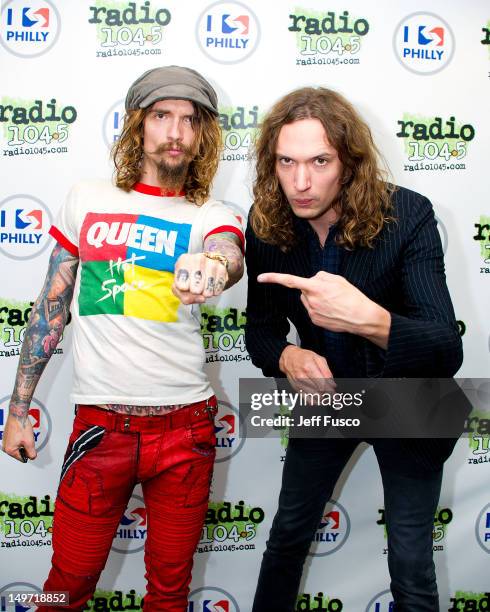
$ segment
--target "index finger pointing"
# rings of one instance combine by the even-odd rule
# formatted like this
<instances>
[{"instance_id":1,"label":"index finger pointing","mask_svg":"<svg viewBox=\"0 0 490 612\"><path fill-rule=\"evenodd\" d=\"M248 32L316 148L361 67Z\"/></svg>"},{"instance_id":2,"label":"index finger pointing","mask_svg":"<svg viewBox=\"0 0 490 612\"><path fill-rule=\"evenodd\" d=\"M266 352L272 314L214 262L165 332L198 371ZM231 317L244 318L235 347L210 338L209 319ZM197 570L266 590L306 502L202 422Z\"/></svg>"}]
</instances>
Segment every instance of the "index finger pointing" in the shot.
<instances>
[{"instance_id":1,"label":"index finger pointing","mask_svg":"<svg viewBox=\"0 0 490 612\"><path fill-rule=\"evenodd\" d=\"M258 282L263 283L273 283L282 285L286 287L298 289L302 291L307 290L309 286L309 281L310 279L293 275L288 274L276 273L263 273L257 276Z\"/></svg>"}]
</instances>

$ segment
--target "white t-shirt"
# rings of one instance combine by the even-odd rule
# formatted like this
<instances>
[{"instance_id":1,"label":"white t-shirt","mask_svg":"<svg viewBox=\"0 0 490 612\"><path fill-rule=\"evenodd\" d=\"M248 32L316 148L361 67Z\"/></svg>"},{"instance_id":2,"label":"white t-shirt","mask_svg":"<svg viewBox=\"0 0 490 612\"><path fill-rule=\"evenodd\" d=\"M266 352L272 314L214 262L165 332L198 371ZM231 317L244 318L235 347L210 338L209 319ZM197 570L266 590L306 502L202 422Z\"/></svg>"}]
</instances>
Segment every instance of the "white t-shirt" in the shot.
<instances>
[{"instance_id":1,"label":"white t-shirt","mask_svg":"<svg viewBox=\"0 0 490 612\"><path fill-rule=\"evenodd\" d=\"M184 306L171 292L175 263L181 254L202 252L204 239L210 234L228 231L235 232L243 242L243 232L240 222L226 206L216 200L208 200L202 207L191 203L182 196L162 196L159 188L138 184L128 194L108 181L83 181L74 186L49 233L65 248L80 259L72 306L73 330L74 383L70 400L79 404L98 404L117 403L135 405L163 405L189 403L205 399L213 393L203 369L205 357L200 328L199 306Z\"/></svg>"}]
</instances>

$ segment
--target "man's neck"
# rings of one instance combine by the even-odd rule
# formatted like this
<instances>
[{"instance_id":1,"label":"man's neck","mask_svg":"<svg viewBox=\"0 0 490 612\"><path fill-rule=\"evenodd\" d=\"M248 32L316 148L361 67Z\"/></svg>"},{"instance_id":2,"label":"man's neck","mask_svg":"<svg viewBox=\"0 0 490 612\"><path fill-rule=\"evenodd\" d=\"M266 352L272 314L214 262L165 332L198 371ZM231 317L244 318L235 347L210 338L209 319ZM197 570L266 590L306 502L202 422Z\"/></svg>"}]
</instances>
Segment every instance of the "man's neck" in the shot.
<instances>
[{"instance_id":1,"label":"man's neck","mask_svg":"<svg viewBox=\"0 0 490 612\"><path fill-rule=\"evenodd\" d=\"M331 207L325 214L318 218L309 220L308 221L310 225L313 229L317 235L321 246L323 247L325 243L331 227L333 225L337 222L340 216L339 212Z\"/></svg>"}]
</instances>

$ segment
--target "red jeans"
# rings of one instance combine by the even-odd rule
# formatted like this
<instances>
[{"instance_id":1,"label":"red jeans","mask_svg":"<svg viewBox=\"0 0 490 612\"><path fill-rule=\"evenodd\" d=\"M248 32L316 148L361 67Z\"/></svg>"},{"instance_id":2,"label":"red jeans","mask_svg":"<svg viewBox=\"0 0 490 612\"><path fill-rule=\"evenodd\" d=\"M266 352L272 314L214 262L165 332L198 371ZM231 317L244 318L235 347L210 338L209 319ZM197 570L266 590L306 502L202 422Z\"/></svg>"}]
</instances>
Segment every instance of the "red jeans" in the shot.
<instances>
[{"instance_id":1,"label":"red jeans","mask_svg":"<svg viewBox=\"0 0 490 612\"><path fill-rule=\"evenodd\" d=\"M136 483L142 483L147 516L147 537L145 547L147 590L145 609L157 612L182 612L186 610L193 558L205 518L215 454L214 416L217 412L215 396L208 400L190 405L163 416L128 416L90 406L79 406L64 462L53 521L53 550L52 567L43 591L69 591L70 602L67 607L39 607L38 612L81 611L95 590L99 576L105 565L114 536Z\"/></svg>"}]
</instances>

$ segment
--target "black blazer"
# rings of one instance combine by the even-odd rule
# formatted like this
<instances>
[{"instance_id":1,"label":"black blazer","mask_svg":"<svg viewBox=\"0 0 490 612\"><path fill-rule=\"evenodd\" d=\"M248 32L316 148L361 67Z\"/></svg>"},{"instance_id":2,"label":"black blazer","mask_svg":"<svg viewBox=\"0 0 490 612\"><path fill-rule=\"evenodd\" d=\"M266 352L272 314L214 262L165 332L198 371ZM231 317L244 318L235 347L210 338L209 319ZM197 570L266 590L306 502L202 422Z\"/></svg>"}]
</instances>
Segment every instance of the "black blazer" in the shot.
<instances>
[{"instance_id":1,"label":"black blazer","mask_svg":"<svg viewBox=\"0 0 490 612\"><path fill-rule=\"evenodd\" d=\"M404 188L397 188L392 197L394 222L388 223L377 238L374 248L358 248L352 251L344 251L340 274L371 299L391 312L391 327L387 351L381 349L360 336L345 333L345 346L349 359L340 361L349 364L349 371L338 371L335 355L324 355L334 375L340 377L452 377L462 364L462 344L445 278L442 247L431 203L421 195ZM263 272L283 272L305 277L312 276L308 247L303 240L286 253L258 239L249 225L246 234L247 245L246 254L248 277L247 323L245 333L247 349L253 362L267 376L283 377L278 365L280 355L288 343L286 339L292 321L297 330L301 347L325 354L321 330L312 323L300 300L300 292L277 285L256 283L257 275ZM446 449L440 456L443 461L449 454Z\"/></svg>"}]
</instances>

